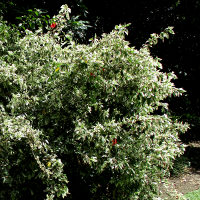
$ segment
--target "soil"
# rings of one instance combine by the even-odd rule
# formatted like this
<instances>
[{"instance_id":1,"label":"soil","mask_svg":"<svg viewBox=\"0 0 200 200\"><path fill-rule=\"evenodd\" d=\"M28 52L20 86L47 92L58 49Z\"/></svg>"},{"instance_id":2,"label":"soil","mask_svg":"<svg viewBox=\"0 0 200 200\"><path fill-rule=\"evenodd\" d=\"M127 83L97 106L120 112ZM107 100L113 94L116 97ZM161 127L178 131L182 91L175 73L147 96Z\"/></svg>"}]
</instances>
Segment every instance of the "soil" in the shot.
<instances>
[{"instance_id":1,"label":"soil","mask_svg":"<svg viewBox=\"0 0 200 200\"><path fill-rule=\"evenodd\" d=\"M200 189L200 170L197 170L190 168L187 173L184 174L179 177L174 178L170 178L169 181L177 192L184 194L185 194L192 191Z\"/></svg>"},{"instance_id":2,"label":"soil","mask_svg":"<svg viewBox=\"0 0 200 200\"><path fill-rule=\"evenodd\" d=\"M189 143L186 148L186 150L184 156L186 156L189 160L191 164L191 166L186 169L180 176L176 177L172 177L168 179L169 184L169 188L167 190L168 193L172 193L173 191L177 191L177 193L183 194L183 195L189 192L200 189L200 141L198 142ZM161 190L163 192L163 196L162 194L161 197L165 197L169 196L166 193L166 189L163 188L163 184L162 183ZM176 199L178 199L178 197L173 198ZM169 197L168 198L171 200Z\"/></svg>"}]
</instances>

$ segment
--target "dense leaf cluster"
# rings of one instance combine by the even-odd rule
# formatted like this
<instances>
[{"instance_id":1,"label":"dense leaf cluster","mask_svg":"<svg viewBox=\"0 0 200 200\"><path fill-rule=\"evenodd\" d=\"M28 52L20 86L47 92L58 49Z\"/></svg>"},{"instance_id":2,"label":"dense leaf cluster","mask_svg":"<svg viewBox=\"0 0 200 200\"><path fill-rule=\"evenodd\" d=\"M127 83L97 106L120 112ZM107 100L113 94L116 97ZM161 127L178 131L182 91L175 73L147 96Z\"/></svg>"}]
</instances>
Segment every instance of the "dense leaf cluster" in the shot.
<instances>
[{"instance_id":1,"label":"dense leaf cluster","mask_svg":"<svg viewBox=\"0 0 200 200\"><path fill-rule=\"evenodd\" d=\"M80 45L74 42L70 35L64 35L65 22L69 17L69 8L64 4L59 14L52 19L57 24L45 34L39 29L34 32L27 30L25 36L21 37L1 19L0 26L0 113L0 160L1 186L0 195L1 199L58 199L62 197L68 199L80 199L80 197L88 199L152 199L157 192L158 183L167 175L172 167L174 159L183 153L184 147L178 137L179 133L187 131L188 126L167 115L168 106L165 102L166 98L173 95L178 96L182 94L183 90L175 87L172 80L176 78L175 74L162 72L162 65L159 58L152 58L149 48L156 43L159 38L163 39L173 32L170 27L159 35L153 34L141 49L137 50L124 39L127 32L126 26L117 26L110 34L103 34L101 39L95 38L87 45Z\"/></svg>"}]
</instances>

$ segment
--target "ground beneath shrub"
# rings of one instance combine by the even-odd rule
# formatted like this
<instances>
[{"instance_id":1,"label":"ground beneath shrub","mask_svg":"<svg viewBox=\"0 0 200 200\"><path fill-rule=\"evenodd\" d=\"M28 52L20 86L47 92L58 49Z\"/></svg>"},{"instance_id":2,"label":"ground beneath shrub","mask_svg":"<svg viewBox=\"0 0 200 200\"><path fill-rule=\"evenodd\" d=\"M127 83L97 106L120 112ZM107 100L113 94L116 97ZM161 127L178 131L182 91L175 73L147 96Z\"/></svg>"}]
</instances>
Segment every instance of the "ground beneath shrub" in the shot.
<instances>
[{"instance_id":1,"label":"ground beneath shrub","mask_svg":"<svg viewBox=\"0 0 200 200\"><path fill-rule=\"evenodd\" d=\"M186 169L186 171L178 177L172 177L168 179L169 185L168 191L166 192L170 193L177 191L177 193L185 194L192 191L200 189L200 140L199 142L191 143L189 143L186 149L185 154L191 163L191 167ZM163 193L164 194L160 196L162 197L166 197L168 196L166 193L165 189L161 186L161 190ZM174 198L177 199L179 198Z\"/></svg>"},{"instance_id":2,"label":"ground beneath shrub","mask_svg":"<svg viewBox=\"0 0 200 200\"><path fill-rule=\"evenodd\" d=\"M185 194L192 191L197 190L200 188L200 170L196 170L191 168L191 169L188 170L188 172L184 174L179 177L175 178L170 178L169 181L176 190L180 193Z\"/></svg>"},{"instance_id":3,"label":"ground beneath shrub","mask_svg":"<svg viewBox=\"0 0 200 200\"><path fill-rule=\"evenodd\" d=\"M188 171L179 177L175 177L171 178L168 179L169 185L169 186L167 189L163 187L163 183L161 187L162 195L159 196L162 198L167 198L170 200L174 200L178 199L178 194L182 194L184 195L189 192L200 189L200 170L198 170L190 168ZM173 194L172 193L174 194L174 198L170 197L169 194Z\"/></svg>"}]
</instances>

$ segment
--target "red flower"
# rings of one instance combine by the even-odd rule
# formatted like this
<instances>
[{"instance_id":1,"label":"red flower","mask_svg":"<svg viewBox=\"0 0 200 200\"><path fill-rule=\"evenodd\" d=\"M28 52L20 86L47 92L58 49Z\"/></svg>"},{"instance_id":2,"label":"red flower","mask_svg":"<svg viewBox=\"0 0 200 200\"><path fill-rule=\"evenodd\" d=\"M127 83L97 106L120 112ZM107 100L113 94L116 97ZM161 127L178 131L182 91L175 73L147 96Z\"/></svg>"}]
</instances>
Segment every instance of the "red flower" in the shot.
<instances>
[{"instance_id":1,"label":"red flower","mask_svg":"<svg viewBox=\"0 0 200 200\"><path fill-rule=\"evenodd\" d=\"M91 71L90 76L95 76Z\"/></svg>"},{"instance_id":2,"label":"red flower","mask_svg":"<svg viewBox=\"0 0 200 200\"><path fill-rule=\"evenodd\" d=\"M112 146L113 146L117 144L117 139L115 137L112 141Z\"/></svg>"},{"instance_id":3,"label":"red flower","mask_svg":"<svg viewBox=\"0 0 200 200\"><path fill-rule=\"evenodd\" d=\"M53 22L50 27L53 29L58 25L54 22Z\"/></svg>"}]
</instances>

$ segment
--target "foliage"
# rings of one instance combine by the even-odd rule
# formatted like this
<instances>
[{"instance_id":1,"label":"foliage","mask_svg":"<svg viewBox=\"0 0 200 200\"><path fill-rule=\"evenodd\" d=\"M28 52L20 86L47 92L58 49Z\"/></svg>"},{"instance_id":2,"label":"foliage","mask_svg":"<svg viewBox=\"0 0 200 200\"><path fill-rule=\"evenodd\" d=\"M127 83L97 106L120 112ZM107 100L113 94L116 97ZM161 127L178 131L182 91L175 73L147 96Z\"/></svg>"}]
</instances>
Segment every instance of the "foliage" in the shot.
<instances>
[{"instance_id":1,"label":"foliage","mask_svg":"<svg viewBox=\"0 0 200 200\"><path fill-rule=\"evenodd\" d=\"M4 40L0 47L1 56L0 63L0 93L3 97L0 103L1 107L0 114L0 145L1 185L0 198L15 199L31 198L40 199L56 199L62 197L68 199L78 199L82 198L91 199L152 199L157 192L158 182L167 174L172 167L174 159L182 154L185 146L179 142L178 133L187 131L188 125L179 122L166 114L168 109L165 99L171 95L180 96L184 91L173 84L172 80L176 78L175 73L162 73L162 65L159 58L152 58L149 48L156 43L158 38L163 39L173 32L172 28L168 28L159 35L153 35L139 51L132 47L124 40L127 33L126 26L118 25L110 34L103 34L101 40L95 37L88 46L75 43L70 34L64 36L65 22L69 17L69 9L67 5L63 5L59 14L52 19L52 23L57 23L50 27L48 33L43 33L40 29L34 32L25 29L26 34L22 39L16 34L14 43L9 40ZM2 20L0 35L9 37L12 32ZM42 183L42 187L32 184L25 184L29 183Z\"/></svg>"},{"instance_id":2,"label":"foliage","mask_svg":"<svg viewBox=\"0 0 200 200\"><path fill-rule=\"evenodd\" d=\"M31 9L27 10L27 14L20 17L16 17L16 19L20 21L19 25L17 26L23 31L25 31L27 29L34 31L38 30L38 29L46 26L49 25L49 21L50 17L47 13L47 11L43 11L40 9L38 9L34 8L36 9Z\"/></svg>"},{"instance_id":3,"label":"foliage","mask_svg":"<svg viewBox=\"0 0 200 200\"><path fill-rule=\"evenodd\" d=\"M200 190L197 190L186 194L185 196L187 199L188 200L196 200L200 198Z\"/></svg>"},{"instance_id":4,"label":"foliage","mask_svg":"<svg viewBox=\"0 0 200 200\"><path fill-rule=\"evenodd\" d=\"M63 6L62 6L60 11L58 15L54 16L52 20L52 23L56 23L57 27L56 25L55 33L59 33L58 38L64 40L64 42L67 38L68 40L71 38L73 40L80 43L84 42L86 38L86 32L90 26L88 21L79 20L80 16L73 16L70 18L69 14L71 13L71 9L66 5L65 5ZM67 9L67 13L65 12ZM69 37L70 35L70 38Z\"/></svg>"},{"instance_id":5,"label":"foliage","mask_svg":"<svg viewBox=\"0 0 200 200\"><path fill-rule=\"evenodd\" d=\"M70 19L69 13L71 13L71 9L66 5L64 7L63 5L58 15L54 16L50 21L50 17L47 13L47 11L43 11L40 9L28 9L27 14L20 17L15 18L21 22L17 25L19 30L23 33L26 29L30 30L34 32L39 29L43 29L43 32L46 32L46 30L54 29L54 28L58 29L56 31L60 33L59 38L63 37L68 36L70 35L73 39L79 42L84 42L85 40L86 35L86 31L90 26L88 21L80 20L80 16L72 16ZM57 26L53 27L50 25L54 22ZM65 10L67 10L67 12L65 15Z\"/></svg>"},{"instance_id":6,"label":"foliage","mask_svg":"<svg viewBox=\"0 0 200 200\"><path fill-rule=\"evenodd\" d=\"M48 6L44 8L45 2L34 2L36 5L29 3L29 6L24 1L24 8L20 3L22 2L15 2L15 0L12 2L4 2L0 3L0 15L8 18L11 25L15 27L19 33L23 36L25 35L25 30L27 29L34 32L38 30L38 29L42 29L42 32L45 33L49 30L51 30L51 24L56 22L59 26L55 27L60 29L56 31L63 34L58 37L65 37L67 35L73 38L76 42L83 43L88 43L87 34L88 29L92 27L88 21L81 19L80 13L73 14L70 18L69 13L71 13L71 9L69 9L67 5L63 7L63 5L58 15L54 16L49 10L47 10ZM77 1L77 6L80 7L80 12L84 15L85 19L87 13L86 9L82 3ZM68 13L66 16L63 12L63 8L64 9L68 10ZM10 20L10 13L14 13L12 18ZM54 17L51 19L50 15ZM62 31L60 30L62 26ZM27 7L30 7L28 10ZM60 2L57 3L60 4Z\"/></svg>"}]
</instances>

